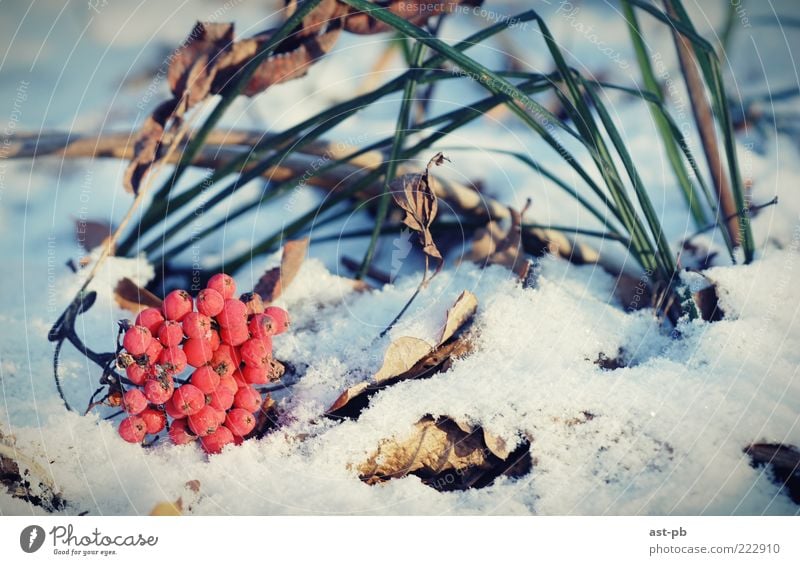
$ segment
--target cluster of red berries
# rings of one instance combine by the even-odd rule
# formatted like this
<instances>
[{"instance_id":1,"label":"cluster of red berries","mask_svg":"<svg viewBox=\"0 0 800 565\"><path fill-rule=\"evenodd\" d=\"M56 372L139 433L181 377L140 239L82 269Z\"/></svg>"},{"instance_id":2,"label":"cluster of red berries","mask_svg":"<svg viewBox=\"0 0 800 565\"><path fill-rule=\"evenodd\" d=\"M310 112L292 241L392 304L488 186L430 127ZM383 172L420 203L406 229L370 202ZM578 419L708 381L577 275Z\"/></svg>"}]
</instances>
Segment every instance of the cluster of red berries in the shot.
<instances>
[{"instance_id":1,"label":"cluster of red berries","mask_svg":"<svg viewBox=\"0 0 800 565\"><path fill-rule=\"evenodd\" d=\"M128 416L119 424L119 435L130 443L141 443L147 434L157 434L169 425L169 436L175 444L183 444L198 440L207 453L219 453L226 444L241 442L255 427L257 414L264 400L255 386L268 383L273 377L272 336L285 332L289 324L287 311L276 307L265 307L258 294L247 293L235 299L236 285L230 275L218 274L211 278L206 288L200 291L195 300L184 290L173 291L165 297L161 309L147 308L139 313L133 326L124 333L123 346L127 355L120 356L130 385L122 396L121 403ZM179 379L188 366L192 372L188 379Z\"/></svg>"}]
</instances>

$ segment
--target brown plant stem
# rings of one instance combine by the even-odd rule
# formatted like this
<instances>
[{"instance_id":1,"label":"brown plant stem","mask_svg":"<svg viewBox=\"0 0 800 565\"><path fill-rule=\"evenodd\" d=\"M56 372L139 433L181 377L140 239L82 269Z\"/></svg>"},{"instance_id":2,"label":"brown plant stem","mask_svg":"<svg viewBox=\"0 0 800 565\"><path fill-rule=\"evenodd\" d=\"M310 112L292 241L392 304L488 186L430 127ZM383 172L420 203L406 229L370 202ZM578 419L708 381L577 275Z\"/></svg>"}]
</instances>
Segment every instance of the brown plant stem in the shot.
<instances>
[{"instance_id":1,"label":"brown plant stem","mask_svg":"<svg viewBox=\"0 0 800 565\"><path fill-rule=\"evenodd\" d=\"M722 160L717 138L712 111L706 97L705 89L697 67L689 40L677 30L672 30L682 71L685 81L697 127L723 217L727 219L726 223L730 239L734 247L740 245L739 219L736 207ZM671 0L663 0L667 12L671 17L677 19L677 14Z\"/></svg>"}]
</instances>

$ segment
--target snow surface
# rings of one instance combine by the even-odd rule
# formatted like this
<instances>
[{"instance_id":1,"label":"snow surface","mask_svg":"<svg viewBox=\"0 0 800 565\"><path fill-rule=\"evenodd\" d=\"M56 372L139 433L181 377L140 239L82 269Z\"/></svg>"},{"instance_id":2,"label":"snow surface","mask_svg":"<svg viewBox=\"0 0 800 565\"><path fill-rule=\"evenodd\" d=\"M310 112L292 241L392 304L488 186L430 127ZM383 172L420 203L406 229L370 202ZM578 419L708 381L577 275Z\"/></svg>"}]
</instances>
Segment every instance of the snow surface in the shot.
<instances>
[{"instance_id":1,"label":"snow surface","mask_svg":"<svg viewBox=\"0 0 800 565\"><path fill-rule=\"evenodd\" d=\"M147 514L156 502L182 497L188 512L200 514L798 514L798 508L741 451L753 441L800 445L799 337L800 164L797 141L771 131L765 138L742 134L739 147L743 172L752 179L754 204L780 197L780 205L764 209L754 221L758 260L749 266L730 266L723 252L706 276L717 285L725 319L713 324L683 321L676 340L646 311L629 314L613 295L614 279L598 268L545 258L537 288L521 289L503 268L457 264L458 246L450 253L447 266L386 338L376 337L415 290L421 271L413 256L396 266L388 238L379 254L379 265L399 275L393 283L369 293L353 293L340 277L339 255L362 256L364 239L312 244L310 257L280 302L293 314L294 331L275 340L275 355L300 367L304 375L278 398L284 426L262 440L248 442L209 459L193 446L160 445L148 451L122 442L103 411L86 417L65 411L51 379L52 348L46 332L83 281L63 265L83 254L72 236L74 218L119 220L131 200L119 187L124 164L107 161L0 161L0 253L7 265L0 283L0 431L43 466L68 503L66 514ZM146 115L135 108L150 80L123 87L121 81L158 65L161 45L173 45L184 37L194 20L214 14L220 4L204 1L176 7L149 0L136 9L112 3L99 14L35 5L27 16L3 17L0 97L17 130L71 129L77 131L131 129ZM355 468L388 436L407 437L420 416L445 415L478 424L512 444L528 438L536 463L531 474L474 491L439 493L412 476L371 487L359 481ZM497 114L465 128L443 144L475 146L476 152L452 151L445 173L468 183L480 179L491 196L517 206L532 196L534 221L596 229L600 224L550 183L514 161L485 151L486 147L525 151L568 179L571 171L550 150L507 117ZM343 390L377 371L389 340L406 335L431 339L449 306L465 288L478 296L474 353L431 379L404 382L377 393L357 421L337 422L321 415ZM386 37L343 37L334 55L313 68L306 79L279 86L264 96L236 102L227 126L281 128L351 95L368 78ZM581 70L627 84L638 82L626 30L614 19L616 6L585 2L574 20L563 17L557 2L541 6L555 35ZM646 107L616 94L608 100L674 246L694 230L666 160L654 147L655 133ZM726 73L730 92L762 92L798 84L792 53L799 30L737 27ZM227 227L223 235L197 246L205 267L234 254L323 201L309 190L259 209ZM146 284L154 270L144 259L110 259L94 283L100 298L76 329L95 351L112 350L117 320L127 316L109 297L109 284L121 275ZM367 143L392 134L398 99L391 96L332 131L331 140L357 137ZM98 368L67 347L62 358L67 398L80 409L97 386ZM551 71L539 34L532 25L510 33L517 55L531 70ZM241 34L263 29L274 11L253 3L235 3L219 18L237 20ZM476 86L460 81L436 89L432 112L446 111L483 96ZM642 26L672 77L680 76L668 33L643 15ZM590 26L632 66L625 70L577 32L576 21ZM486 19L460 16L445 23L443 37L451 42L486 24ZM370 227L369 216L361 213L314 231L317 236ZM509 44L493 41L470 52L487 64L500 67ZM704 33L719 29L725 14L704 4L692 11ZM279 257L257 258L236 277L245 290ZM41 513L40 509L0 492L0 514ZM614 358L621 349L628 367L606 372L593 363L600 353ZM528 6L512 1L486 3L485 8L509 15ZM614 242L586 239L604 254L626 257ZM197 220L206 226L236 207L232 203ZM257 196L262 187L255 182L239 193L237 203ZM771 11L771 4L744 3L750 16ZM399 58L377 78L387 80L403 67ZM721 251L718 232L698 240ZM797 13L790 1L775 5L778 14ZM199 494L185 488L188 480L200 480ZM22 82L28 83L24 101L16 96ZM164 95L161 83L148 107Z\"/></svg>"}]
</instances>

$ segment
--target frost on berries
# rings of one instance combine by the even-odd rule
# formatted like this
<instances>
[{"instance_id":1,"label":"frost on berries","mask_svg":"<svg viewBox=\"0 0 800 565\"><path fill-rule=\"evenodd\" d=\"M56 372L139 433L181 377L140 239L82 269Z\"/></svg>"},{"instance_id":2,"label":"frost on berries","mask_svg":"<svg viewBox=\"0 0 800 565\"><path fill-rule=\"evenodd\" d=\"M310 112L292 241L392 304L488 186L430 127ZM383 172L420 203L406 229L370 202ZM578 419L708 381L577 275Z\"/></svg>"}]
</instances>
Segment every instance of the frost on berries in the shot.
<instances>
[{"instance_id":1,"label":"frost on berries","mask_svg":"<svg viewBox=\"0 0 800 565\"><path fill-rule=\"evenodd\" d=\"M194 298L184 290L171 291L165 298L161 307L142 310L125 333L117 364L126 371L122 391L115 394L127 417L119 423L119 434L126 442L141 443L148 437L165 431L172 442L178 445L196 443L208 454L218 454L229 444L238 445L255 433L258 413L265 401L258 387L276 378L272 356L272 338L288 330L289 322L288 312L273 306L265 306L260 295L248 292L236 299L236 283L229 275L217 274Z\"/></svg>"}]
</instances>

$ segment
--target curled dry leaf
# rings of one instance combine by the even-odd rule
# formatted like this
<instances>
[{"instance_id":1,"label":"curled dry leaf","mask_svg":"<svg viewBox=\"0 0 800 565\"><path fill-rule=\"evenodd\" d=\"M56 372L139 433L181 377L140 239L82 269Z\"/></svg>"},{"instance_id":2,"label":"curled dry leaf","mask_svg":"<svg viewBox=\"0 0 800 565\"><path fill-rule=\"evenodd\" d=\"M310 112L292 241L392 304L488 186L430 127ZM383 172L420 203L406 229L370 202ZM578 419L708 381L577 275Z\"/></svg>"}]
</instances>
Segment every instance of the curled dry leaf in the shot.
<instances>
[{"instance_id":1,"label":"curled dry leaf","mask_svg":"<svg viewBox=\"0 0 800 565\"><path fill-rule=\"evenodd\" d=\"M161 299L149 291L140 287L128 278L123 278L118 282L114 292L114 296L115 300L120 307L136 314L149 307L160 308L162 303Z\"/></svg>"},{"instance_id":2,"label":"curled dry leaf","mask_svg":"<svg viewBox=\"0 0 800 565\"><path fill-rule=\"evenodd\" d=\"M97 247L105 243L114 231L113 227L109 223L100 221L77 219L75 221L75 237L77 242L85 251L90 252Z\"/></svg>"},{"instance_id":3,"label":"curled dry leaf","mask_svg":"<svg viewBox=\"0 0 800 565\"><path fill-rule=\"evenodd\" d=\"M350 413L349 406L355 399L367 400L363 397L396 382L429 374L431 369L441 365L455 354L467 354L471 349L466 340L456 343L450 341L459 331L466 328L477 310L478 303L474 293L464 290L448 311L443 327L437 342L433 345L424 340L408 336L401 337L390 343L385 353L382 366L371 379L359 383L345 390L325 412L329 415L341 415Z\"/></svg>"},{"instance_id":4,"label":"curled dry leaf","mask_svg":"<svg viewBox=\"0 0 800 565\"><path fill-rule=\"evenodd\" d=\"M428 163L423 173L408 174L397 178L391 183L390 188L393 198L398 206L404 210L406 214L403 223L417 233L424 255L437 261L437 273L441 269L443 261L442 256L434 241L430 229L438 211L438 198L431 188L429 180L430 168L434 165L441 165L446 159L442 153L437 153Z\"/></svg>"},{"instance_id":5,"label":"curled dry leaf","mask_svg":"<svg viewBox=\"0 0 800 565\"><path fill-rule=\"evenodd\" d=\"M770 469L773 481L785 488L788 495L796 504L800 504L800 451L797 447L789 445L761 443L749 445L743 452L749 456L754 467L766 466Z\"/></svg>"},{"instance_id":6,"label":"curled dry leaf","mask_svg":"<svg viewBox=\"0 0 800 565\"><path fill-rule=\"evenodd\" d=\"M509 207L509 211L511 218L511 225L506 233L495 221L489 222L485 228L476 232L472 250L467 256L467 259L484 266L489 265L504 265L517 275L520 280L525 280L530 269L530 261L526 258L522 242L522 218L532 202L529 199L521 213Z\"/></svg>"},{"instance_id":7,"label":"curled dry leaf","mask_svg":"<svg viewBox=\"0 0 800 565\"><path fill-rule=\"evenodd\" d=\"M392 437L381 441L375 452L357 467L361 480L369 484L375 484L412 474L421 478L424 483L438 490L461 490L486 486L501 475L520 476L530 471L532 464L529 450L530 444L525 442L511 453L505 441L488 433L481 426L475 427L447 417L436 418L425 416L415 424L413 432L409 437L401 439Z\"/></svg>"},{"instance_id":8,"label":"curled dry leaf","mask_svg":"<svg viewBox=\"0 0 800 565\"><path fill-rule=\"evenodd\" d=\"M719 298L716 285L712 281L708 286L694 293L692 297L694 301L700 316L704 321L713 322L719 321L723 319L725 314L719 303Z\"/></svg>"},{"instance_id":9,"label":"curled dry leaf","mask_svg":"<svg viewBox=\"0 0 800 565\"><path fill-rule=\"evenodd\" d=\"M298 273L307 253L309 242L308 238L289 241L284 245L280 266L268 270L259 280L253 289L264 301L269 303L274 302L291 283Z\"/></svg>"}]
</instances>

